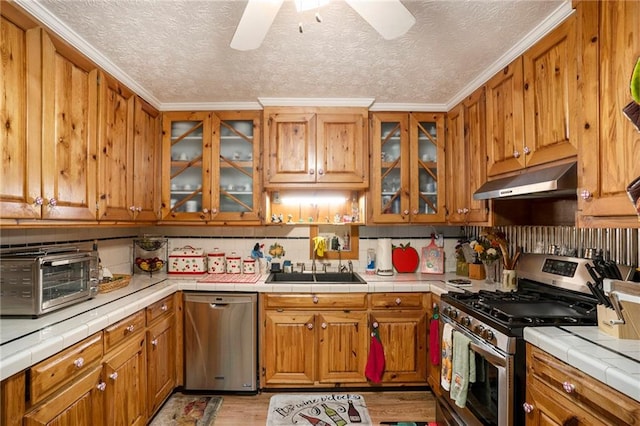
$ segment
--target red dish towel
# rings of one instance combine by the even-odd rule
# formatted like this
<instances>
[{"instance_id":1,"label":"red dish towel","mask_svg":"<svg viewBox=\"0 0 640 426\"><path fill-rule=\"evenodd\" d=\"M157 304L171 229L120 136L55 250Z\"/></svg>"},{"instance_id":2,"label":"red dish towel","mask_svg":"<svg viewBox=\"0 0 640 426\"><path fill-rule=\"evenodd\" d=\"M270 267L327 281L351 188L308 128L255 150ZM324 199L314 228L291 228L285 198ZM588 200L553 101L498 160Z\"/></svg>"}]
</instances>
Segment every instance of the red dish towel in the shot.
<instances>
[{"instance_id":1,"label":"red dish towel","mask_svg":"<svg viewBox=\"0 0 640 426\"><path fill-rule=\"evenodd\" d=\"M384 371L385 363L385 359L383 347L381 343L377 329L376 329L370 334L372 335L371 340L367 363L365 370L365 376L371 381L375 383L380 383Z\"/></svg>"},{"instance_id":2,"label":"red dish towel","mask_svg":"<svg viewBox=\"0 0 640 426\"><path fill-rule=\"evenodd\" d=\"M439 330L439 319L432 319L430 323L430 357L432 365L439 365L440 363L441 354Z\"/></svg>"}]
</instances>

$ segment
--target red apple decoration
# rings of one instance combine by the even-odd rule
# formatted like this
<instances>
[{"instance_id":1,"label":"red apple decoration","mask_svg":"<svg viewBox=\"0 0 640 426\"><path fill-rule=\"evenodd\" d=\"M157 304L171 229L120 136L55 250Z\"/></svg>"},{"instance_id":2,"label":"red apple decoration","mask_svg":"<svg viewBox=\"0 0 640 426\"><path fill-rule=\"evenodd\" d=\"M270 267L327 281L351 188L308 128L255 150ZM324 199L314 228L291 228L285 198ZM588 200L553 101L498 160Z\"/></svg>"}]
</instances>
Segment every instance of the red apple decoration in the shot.
<instances>
[{"instance_id":1,"label":"red apple decoration","mask_svg":"<svg viewBox=\"0 0 640 426\"><path fill-rule=\"evenodd\" d=\"M392 250L392 263L398 273L408 273L415 272L419 264L419 255L416 249L410 246L410 242L405 245L401 244L398 246L394 246Z\"/></svg>"}]
</instances>

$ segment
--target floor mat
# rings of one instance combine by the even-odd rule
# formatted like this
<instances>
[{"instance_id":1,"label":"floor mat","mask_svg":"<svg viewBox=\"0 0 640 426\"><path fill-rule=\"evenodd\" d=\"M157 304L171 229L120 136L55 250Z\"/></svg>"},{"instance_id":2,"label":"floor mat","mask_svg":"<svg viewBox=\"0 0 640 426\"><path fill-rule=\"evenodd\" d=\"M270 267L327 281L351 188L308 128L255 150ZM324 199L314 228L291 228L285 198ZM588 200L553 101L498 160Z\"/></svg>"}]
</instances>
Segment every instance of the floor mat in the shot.
<instances>
[{"instance_id":1,"label":"floor mat","mask_svg":"<svg viewBox=\"0 0 640 426\"><path fill-rule=\"evenodd\" d=\"M197 395L182 394L178 392L174 394L168 399L150 424L150 426L209 426L213 425L218 411L222 404L222 397L217 396Z\"/></svg>"},{"instance_id":2,"label":"floor mat","mask_svg":"<svg viewBox=\"0 0 640 426\"><path fill-rule=\"evenodd\" d=\"M280 394L271 396L267 421L267 426L312 425L372 425L366 404L362 395L354 394L313 394Z\"/></svg>"}]
</instances>

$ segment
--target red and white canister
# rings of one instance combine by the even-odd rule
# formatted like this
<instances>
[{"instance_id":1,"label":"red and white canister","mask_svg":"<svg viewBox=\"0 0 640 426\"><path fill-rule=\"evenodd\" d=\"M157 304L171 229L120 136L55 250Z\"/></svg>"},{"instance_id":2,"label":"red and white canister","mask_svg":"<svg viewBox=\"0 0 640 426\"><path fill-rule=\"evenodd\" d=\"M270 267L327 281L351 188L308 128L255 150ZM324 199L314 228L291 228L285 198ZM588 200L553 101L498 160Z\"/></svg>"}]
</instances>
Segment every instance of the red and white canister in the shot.
<instances>
[{"instance_id":1,"label":"red and white canister","mask_svg":"<svg viewBox=\"0 0 640 426\"><path fill-rule=\"evenodd\" d=\"M242 260L243 273L246 274L255 274L256 272L256 260L252 258L246 258Z\"/></svg>"},{"instance_id":2,"label":"red and white canister","mask_svg":"<svg viewBox=\"0 0 640 426\"><path fill-rule=\"evenodd\" d=\"M226 272L226 264L225 253L220 251L218 248L215 248L213 252L207 254L208 260L208 272L212 274L221 274Z\"/></svg>"},{"instance_id":3,"label":"red and white canister","mask_svg":"<svg viewBox=\"0 0 640 426\"><path fill-rule=\"evenodd\" d=\"M241 272L241 256L236 253L237 252L232 252L226 259L226 267L227 273L236 274L242 273Z\"/></svg>"}]
</instances>

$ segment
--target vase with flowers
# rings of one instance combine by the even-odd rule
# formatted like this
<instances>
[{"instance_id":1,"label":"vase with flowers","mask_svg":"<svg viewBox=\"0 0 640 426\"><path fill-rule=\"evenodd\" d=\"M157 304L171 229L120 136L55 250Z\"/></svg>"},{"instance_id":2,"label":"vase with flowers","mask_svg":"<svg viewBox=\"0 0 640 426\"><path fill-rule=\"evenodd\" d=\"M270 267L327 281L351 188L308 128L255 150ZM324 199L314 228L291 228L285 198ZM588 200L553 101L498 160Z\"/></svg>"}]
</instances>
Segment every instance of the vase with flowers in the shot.
<instances>
[{"instance_id":1,"label":"vase with flowers","mask_svg":"<svg viewBox=\"0 0 640 426\"><path fill-rule=\"evenodd\" d=\"M469 276L469 265L464 255L463 245L468 243L468 239L460 239L455 247L456 263L456 275L461 276Z\"/></svg>"},{"instance_id":2,"label":"vase with flowers","mask_svg":"<svg viewBox=\"0 0 640 426\"><path fill-rule=\"evenodd\" d=\"M484 232L476 239L470 242L470 246L474 251L479 261L484 265L485 271L485 282L492 284L496 282L496 263L502 256L501 243L506 245L506 241L502 233L491 228Z\"/></svg>"}]
</instances>

